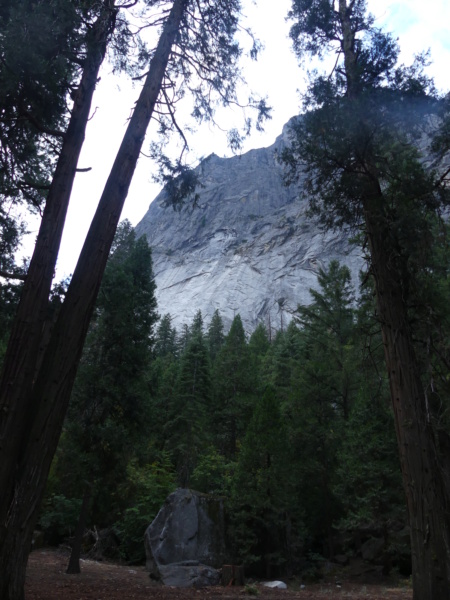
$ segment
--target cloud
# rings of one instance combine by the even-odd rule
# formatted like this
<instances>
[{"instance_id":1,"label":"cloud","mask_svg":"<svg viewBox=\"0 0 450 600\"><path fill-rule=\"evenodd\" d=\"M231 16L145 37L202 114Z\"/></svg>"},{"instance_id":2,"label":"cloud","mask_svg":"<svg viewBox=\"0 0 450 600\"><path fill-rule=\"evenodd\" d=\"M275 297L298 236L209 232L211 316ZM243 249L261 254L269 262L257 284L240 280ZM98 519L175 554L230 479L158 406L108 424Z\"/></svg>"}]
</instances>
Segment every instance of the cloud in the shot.
<instances>
[{"instance_id":1,"label":"cloud","mask_svg":"<svg viewBox=\"0 0 450 600\"><path fill-rule=\"evenodd\" d=\"M418 0L402 0L395 2L388 0L369 0L369 9L377 19L377 25L391 32L398 37L401 50L401 60L406 63L410 62L416 54L430 49L432 64L428 71L429 75L433 77L439 90L446 91L450 89L450 73L448 67L450 63L450 32L448 24L450 24L450 3L446 0L429 0L425 2Z\"/></svg>"}]
</instances>

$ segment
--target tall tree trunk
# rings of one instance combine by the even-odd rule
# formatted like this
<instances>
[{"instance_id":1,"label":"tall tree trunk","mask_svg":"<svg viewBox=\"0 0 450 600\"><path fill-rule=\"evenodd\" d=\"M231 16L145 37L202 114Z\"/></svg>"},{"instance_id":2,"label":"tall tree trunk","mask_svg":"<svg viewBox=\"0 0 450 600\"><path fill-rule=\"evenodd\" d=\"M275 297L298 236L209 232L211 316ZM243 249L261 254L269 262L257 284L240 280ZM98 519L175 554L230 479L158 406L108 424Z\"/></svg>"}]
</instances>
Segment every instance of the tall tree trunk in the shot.
<instances>
[{"instance_id":1,"label":"tall tree trunk","mask_svg":"<svg viewBox=\"0 0 450 600\"><path fill-rule=\"evenodd\" d=\"M95 214L64 302L56 322L31 393L32 418L27 419L26 435L21 453L7 456L8 466L13 476L13 486L8 480L8 489L13 489L13 495L9 497L8 508L4 522L4 535L0 545L0 600L22 600L26 564L38 510L53 456L56 449L93 308L121 212L155 105L161 89L169 57L189 0L175 0L165 24L146 79ZM12 427L6 433L14 436L16 430Z\"/></svg>"},{"instance_id":2,"label":"tall tree trunk","mask_svg":"<svg viewBox=\"0 0 450 600\"><path fill-rule=\"evenodd\" d=\"M399 265L393 259L394 253L389 241L389 231L381 226L381 220L376 217L376 211L366 202L365 218L371 255L371 268L375 279L377 304L382 330L386 364L388 372L404 488L406 496L410 523L414 600L448 600L450 591L450 491L442 462L437 447L420 374L420 370L414 347L401 281Z\"/></svg>"},{"instance_id":3,"label":"tall tree trunk","mask_svg":"<svg viewBox=\"0 0 450 600\"><path fill-rule=\"evenodd\" d=\"M384 201L376 167L376 159L367 159L366 174L369 178L367 198L363 202L364 216L370 251L372 272L375 280L377 304L382 331L386 365L388 373L402 473L404 490L406 495L411 533L411 544L414 600L448 600L450 587L450 485L444 471L444 464L439 454L427 406L411 329L408 317L406 291L402 282L402 274L408 271L395 245L384 211ZM347 0L339 0L339 15L342 31L342 47L347 85L347 98L357 102L360 95L360 75L357 68L354 25L350 19L354 3ZM365 129L365 124L361 122L361 129ZM367 149L359 155L367 155Z\"/></svg>"},{"instance_id":4,"label":"tall tree trunk","mask_svg":"<svg viewBox=\"0 0 450 600\"><path fill-rule=\"evenodd\" d=\"M73 108L47 199L32 259L28 270L17 313L15 317L4 362L0 387L0 463L2 467L0 474L0 549L3 543L12 499L14 495L14 479L20 454L24 448L34 414L34 408L30 402L32 387L42 349L43 332L47 329L48 301L64 224L78 161L83 142L98 74L106 52L107 39L114 27L116 12L113 0L106 0L99 16L87 37L87 54L84 62L81 80L75 95Z\"/></svg>"}]
</instances>

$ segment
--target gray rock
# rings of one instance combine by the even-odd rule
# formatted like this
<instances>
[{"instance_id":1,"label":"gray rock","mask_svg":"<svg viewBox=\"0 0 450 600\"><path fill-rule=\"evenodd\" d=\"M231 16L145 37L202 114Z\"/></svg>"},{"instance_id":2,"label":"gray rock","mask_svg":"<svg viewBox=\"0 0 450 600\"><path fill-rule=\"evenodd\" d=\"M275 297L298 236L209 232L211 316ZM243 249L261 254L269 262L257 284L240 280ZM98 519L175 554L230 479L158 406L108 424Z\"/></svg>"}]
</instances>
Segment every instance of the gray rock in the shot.
<instances>
[{"instance_id":1,"label":"gray rock","mask_svg":"<svg viewBox=\"0 0 450 600\"><path fill-rule=\"evenodd\" d=\"M224 514L222 499L208 496L186 489L178 489L170 495L154 520L145 532L146 564L152 578L160 579L168 585L176 585L180 587L214 585L218 583L220 575L217 570L224 562L226 555Z\"/></svg>"},{"instance_id":2,"label":"gray rock","mask_svg":"<svg viewBox=\"0 0 450 600\"><path fill-rule=\"evenodd\" d=\"M177 587L193 587L198 588L218 585L220 580L220 571L209 566L200 564L191 564L180 563L176 564L162 565L159 568L161 580L165 585Z\"/></svg>"},{"instance_id":3,"label":"gray rock","mask_svg":"<svg viewBox=\"0 0 450 600\"><path fill-rule=\"evenodd\" d=\"M179 212L163 207L166 199L164 190L151 204L149 210L136 228L137 235L146 235L152 247L159 313L170 313L176 326L190 322L198 309L208 321L215 309L219 309L227 328L238 311L248 333L261 321L278 329L289 322L298 305L310 303L309 288L317 287L317 272L334 258L350 267L355 284L363 262L360 250L350 246L345 235L339 232L322 232L315 221L307 217L308 201L300 196L301 184L286 188L283 184L283 170L276 160L275 152L281 149L286 140L286 129L271 147L251 151L238 157L222 158L212 154L198 166L202 186L199 190L198 209L187 206Z\"/></svg>"}]
</instances>

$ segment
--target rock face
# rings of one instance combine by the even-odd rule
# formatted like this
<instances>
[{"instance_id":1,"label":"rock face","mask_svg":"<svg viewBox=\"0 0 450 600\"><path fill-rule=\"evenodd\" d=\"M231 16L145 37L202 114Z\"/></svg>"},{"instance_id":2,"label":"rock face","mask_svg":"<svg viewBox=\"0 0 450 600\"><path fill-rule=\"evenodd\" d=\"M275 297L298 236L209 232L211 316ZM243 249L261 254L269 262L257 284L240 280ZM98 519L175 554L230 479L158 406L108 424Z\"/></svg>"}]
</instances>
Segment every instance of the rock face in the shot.
<instances>
[{"instance_id":1,"label":"rock face","mask_svg":"<svg viewBox=\"0 0 450 600\"><path fill-rule=\"evenodd\" d=\"M154 520L145 532L146 564L152 578L161 579L165 584L180 587L201 587L218 584L221 575L217 569L221 567L226 557L225 526L222 500L186 489L178 489L170 495Z\"/></svg>"},{"instance_id":2,"label":"rock face","mask_svg":"<svg viewBox=\"0 0 450 600\"><path fill-rule=\"evenodd\" d=\"M282 168L275 159L275 151L280 149L286 141L286 129L271 147L251 151L239 157L221 158L213 154L203 161L198 168L203 188L199 189L198 207L187 206L179 212L164 207L164 190L151 204L149 210L136 228L138 235L145 234L152 248L160 314L171 313L174 325L190 322L199 308L207 321L217 307L227 327L236 313L240 314L247 332L251 332L260 321L278 329L289 322L299 303L306 304L310 301L309 288L317 286L317 272L334 258L350 267L355 283L362 263L358 250L350 247L346 238L341 233L321 231L315 222L306 217L307 201L299 199L300 186L284 187L282 179Z\"/></svg>"}]
</instances>

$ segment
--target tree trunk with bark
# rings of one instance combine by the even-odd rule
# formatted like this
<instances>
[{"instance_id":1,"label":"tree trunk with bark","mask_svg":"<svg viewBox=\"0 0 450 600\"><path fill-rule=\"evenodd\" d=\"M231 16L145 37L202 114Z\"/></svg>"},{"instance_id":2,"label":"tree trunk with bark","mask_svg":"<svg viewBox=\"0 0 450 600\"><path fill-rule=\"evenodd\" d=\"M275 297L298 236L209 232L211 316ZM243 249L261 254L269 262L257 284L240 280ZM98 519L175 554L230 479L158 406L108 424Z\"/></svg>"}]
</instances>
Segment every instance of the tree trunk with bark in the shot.
<instances>
[{"instance_id":1,"label":"tree trunk with bark","mask_svg":"<svg viewBox=\"0 0 450 600\"><path fill-rule=\"evenodd\" d=\"M87 518L89 511L89 507L91 496L91 488L87 487L84 493L79 516L73 539L71 553L66 573L69 574L78 574L81 572L80 567L80 559L83 535L86 527Z\"/></svg>"},{"instance_id":2,"label":"tree trunk with bark","mask_svg":"<svg viewBox=\"0 0 450 600\"><path fill-rule=\"evenodd\" d=\"M33 531L51 463L60 435L85 338L100 284L121 212L155 105L161 89L168 60L189 0L175 0L165 24L146 79L95 214L75 271L31 391L29 406L33 407L31 418L27 418L22 448L16 454L5 456L14 484L7 486L14 491L9 498L0 549L0 600L22 600L26 565ZM7 433L15 436L15 427L9 427Z\"/></svg>"},{"instance_id":3,"label":"tree trunk with bark","mask_svg":"<svg viewBox=\"0 0 450 600\"><path fill-rule=\"evenodd\" d=\"M427 405L408 315L407 303L409 299L402 283L402 274L407 272L406 258L400 255L389 227L389 220L384 213L384 199L377 171L375 157L369 157L362 176L369 182L366 197L363 201L365 227L369 244L371 269L375 282L377 306L382 332L386 365L388 374L404 488L407 502L410 526L414 600L448 600L450 587L450 487L444 471L444 463L439 453ZM360 91L354 25L351 20L354 3L347 0L339 0L339 16L341 24L345 72L347 83L347 96L350 101L359 101ZM355 147L355 155L365 156L365 151ZM361 122L361 130L365 129L365 124Z\"/></svg>"},{"instance_id":4,"label":"tree trunk with bark","mask_svg":"<svg viewBox=\"0 0 450 600\"><path fill-rule=\"evenodd\" d=\"M414 600L445 600L449 598L450 582L450 492L444 466L437 447L430 414L427 405L414 345L401 283L400 270L393 260L394 252L389 243L389 231L380 227L381 219L376 218L376 211L366 202L365 218L371 256L371 269L375 279L377 304L381 327L399 450L404 489L406 495L411 533L411 544Z\"/></svg>"}]
</instances>

